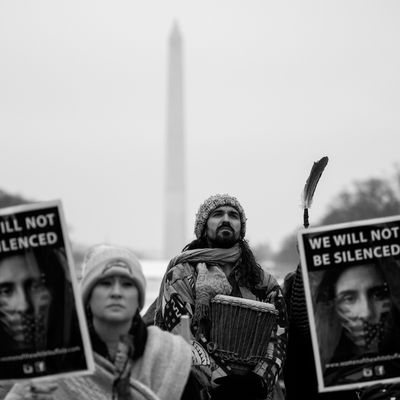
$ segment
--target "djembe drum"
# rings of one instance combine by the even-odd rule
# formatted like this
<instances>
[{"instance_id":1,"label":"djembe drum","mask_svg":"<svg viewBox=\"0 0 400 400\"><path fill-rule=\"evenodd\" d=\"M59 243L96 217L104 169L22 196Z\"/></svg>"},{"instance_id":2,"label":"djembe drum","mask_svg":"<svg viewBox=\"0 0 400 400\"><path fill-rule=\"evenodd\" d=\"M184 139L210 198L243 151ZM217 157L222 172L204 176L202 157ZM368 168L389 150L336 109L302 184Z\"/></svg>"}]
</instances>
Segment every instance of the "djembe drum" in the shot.
<instances>
[{"instance_id":1,"label":"djembe drum","mask_svg":"<svg viewBox=\"0 0 400 400\"><path fill-rule=\"evenodd\" d=\"M208 346L210 352L226 364L232 372L239 374L243 374L249 371L260 361L266 358L266 354L272 331L275 325L278 313L273 304L258 301L222 295L217 295L211 301L211 321L210 342Z\"/></svg>"}]
</instances>

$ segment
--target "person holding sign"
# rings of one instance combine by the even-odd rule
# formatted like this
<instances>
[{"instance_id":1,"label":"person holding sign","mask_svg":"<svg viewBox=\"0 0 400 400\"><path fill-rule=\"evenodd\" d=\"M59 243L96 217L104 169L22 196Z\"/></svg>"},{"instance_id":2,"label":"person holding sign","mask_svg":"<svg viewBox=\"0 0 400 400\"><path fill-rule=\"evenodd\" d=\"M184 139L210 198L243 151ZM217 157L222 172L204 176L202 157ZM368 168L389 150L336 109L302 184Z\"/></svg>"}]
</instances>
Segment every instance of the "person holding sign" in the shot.
<instances>
[{"instance_id":1,"label":"person holding sign","mask_svg":"<svg viewBox=\"0 0 400 400\"><path fill-rule=\"evenodd\" d=\"M84 259L81 289L96 366L94 375L67 378L54 380L56 388L40 383L32 386L20 384L15 385L4 400L40 399L47 400L82 399L149 400L199 399L194 392L190 392L191 348L183 338L161 330L155 326L146 328L139 313L144 304L146 284L141 265L135 255L127 248L108 245L98 245L89 250Z\"/></svg>"},{"instance_id":2,"label":"person holding sign","mask_svg":"<svg viewBox=\"0 0 400 400\"><path fill-rule=\"evenodd\" d=\"M298 234L298 247L301 257L301 263L294 272L289 273L284 280L284 294L288 306L289 322L289 337L287 357L284 369L284 377L287 400L306 398L310 400L357 400L400 399L400 393L396 384L378 384L367 388L368 382L381 381L389 369L381 368L388 366L383 356L372 369L364 363L363 355L374 354L377 350L397 358L399 333L398 322L400 292L397 288L400 274L397 264L388 275L386 267L378 268L379 259L396 256L399 248L397 235L400 228L395 223L371 224L371 235L368 231L369 223L349 224L343 230L338 227L321 227L309 230L308 208L310 208L317 184L326 165L327 157L323 157L320 161L314 163L305 185L302 195L304 212L303 219L304 230ZM356 358L343 361L342 368L363 363L366 367L362 373L366 375L377 374L362 383L354 376L347 376L354 381L346 383L333 381L330 385L326 385L327 371L337 367L342 361L334 361L327 365L335 356L339 360L345 353L348 349L347 358ZM398 369L385 376L394 379L400 373ZM319 299L315 293L322 281ZM360 273L360 280L354 277L354 273ZM344 350L339 342L346 342ZM353 269L355 262L359 264L357 269ZM361 229L354 227L359 225Z\"/></svg>"}]
</instances>

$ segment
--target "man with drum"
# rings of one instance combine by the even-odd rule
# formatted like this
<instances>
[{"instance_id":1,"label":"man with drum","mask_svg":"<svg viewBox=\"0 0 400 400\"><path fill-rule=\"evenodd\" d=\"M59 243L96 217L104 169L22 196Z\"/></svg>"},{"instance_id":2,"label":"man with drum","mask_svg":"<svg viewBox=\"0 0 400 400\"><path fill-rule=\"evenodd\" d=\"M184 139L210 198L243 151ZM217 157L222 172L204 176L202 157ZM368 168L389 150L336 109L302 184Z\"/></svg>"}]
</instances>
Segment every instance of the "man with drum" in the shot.
<instances>
[{"instance_id":1,"label":"man with drum","mask_svg":"<svg viewBox=\"0 0 400 400\"><path fill-rule=\"evenodd\" d=\"M193 369L203 389L204 398L219 399L273 399L279 392L277 381L286 355L287 333L287 319L286 308L281 289L275 279L258 265L245 237L246 221L244 210L236 198L226 194L218 194L208 198L200 207L196 215L195 230L196 239L187 245L180 254L170 261L160 289L160 293L156 303L155 324L166 330L181 334L183 329L181 319L183 315L189 315L193 349ZM274 309L276 316L273 322L271 336L266 332L252 332L247 336L237 332L229 332L227 321L235 317L231 315L211 318L213 300L217 294L237 302L256 304ZM222 330L224 338L231 341L236 339L239 354L248 340L253 341L252 348L262 344L262 356L255 354L252 361L247 362L239 369L235 368L235 354L230 357L221 357L216 347L224 346L209 339L213 329Z\"/></svg>"}]
</instances>

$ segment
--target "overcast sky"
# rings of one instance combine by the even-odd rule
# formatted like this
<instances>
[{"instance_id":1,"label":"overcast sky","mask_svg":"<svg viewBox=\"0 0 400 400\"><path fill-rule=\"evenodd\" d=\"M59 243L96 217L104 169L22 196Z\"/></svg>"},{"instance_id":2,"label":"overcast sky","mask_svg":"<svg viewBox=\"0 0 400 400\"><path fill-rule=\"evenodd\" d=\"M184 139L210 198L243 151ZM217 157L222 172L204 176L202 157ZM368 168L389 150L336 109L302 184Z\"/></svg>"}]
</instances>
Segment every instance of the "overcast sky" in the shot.
<instances>
[{"instance_id":1,"label":"overcast sky","mask_svg":"<svg viewBox=\"0 0 400 400\"><path fill-rule=\"evenodd\" d=\"M62 199L73 241L90 245L104 240L159 254L162 247L168 38L174 21L178 21L184 40L187 206L187 239L191 241L194 216L200 203L211 194L227 192L237 196L246 210L248 219L248 238L253 245L266 242L277 248L282 238L302 224L301 192L313 162L325 155L331 158L317 189L310 215L311 224L323 215L335 195L355 181L369 177L390 175L399 159L400 129L400 1L337 0L327 1L210 0L194 1L138 0L106 1L102 0L61 2L52 0L24 1L2 0L0 4L0 108L1 172L0 189L36 200Z\"/></svg>"}]
</instances>

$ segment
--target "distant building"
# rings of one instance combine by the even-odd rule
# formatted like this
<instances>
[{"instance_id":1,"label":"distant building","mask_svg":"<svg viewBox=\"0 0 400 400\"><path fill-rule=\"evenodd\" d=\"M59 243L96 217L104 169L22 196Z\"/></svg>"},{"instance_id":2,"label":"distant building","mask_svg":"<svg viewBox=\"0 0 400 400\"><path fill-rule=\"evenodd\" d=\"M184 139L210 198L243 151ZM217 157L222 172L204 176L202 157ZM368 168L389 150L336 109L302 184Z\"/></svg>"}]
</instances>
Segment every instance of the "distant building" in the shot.
<instances>
[{"instance_id":1,"label":"distant building","mask_svg":"<svg viewBox=\"0 0 400 400\"><path fill-rule=\"evenodd\" d=\"M164 257L170 258L179 253L185 244L186 239L185 230L185 152L184 117L183 62L183 57L182 38L177 23L175 23L172 29L169 40L168 86L167 103L167 132L166 155L166 163L165 212L164 237Z\"/></svg>"}]
</instances>

